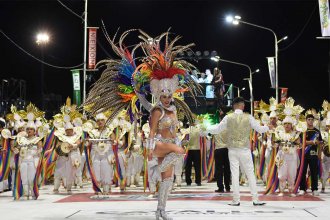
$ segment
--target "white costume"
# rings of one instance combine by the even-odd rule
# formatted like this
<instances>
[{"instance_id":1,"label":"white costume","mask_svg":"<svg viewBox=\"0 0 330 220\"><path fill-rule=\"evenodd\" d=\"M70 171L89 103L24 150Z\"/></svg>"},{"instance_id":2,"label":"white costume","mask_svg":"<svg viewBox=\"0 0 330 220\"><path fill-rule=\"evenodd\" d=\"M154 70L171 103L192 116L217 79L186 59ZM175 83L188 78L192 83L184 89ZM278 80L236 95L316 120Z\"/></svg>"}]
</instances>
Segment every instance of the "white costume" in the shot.
<instances>
[{"instance_id":1,"label":"white costume","mask_svg":"<svg viewBox=\"0 0 330 220\"><path fill-rule=\"evenodd\" d=\"M0 134L0 154L1 154L5 153L1 150L3 150L3 146L2 146L8 137L9 139L11 135L9 130L7 129L2 129ZM0 181L0 192L4 192L3 191L8 189L9 187L8 183L8 179L4 179L6 180ZM2 118L0 118L0 120L4 125L5 128L6 123L4 119ZM9 162L11 162L10 160Z\"/></svg>"},{"instance_id":2,"label":"white costume","mask_svg":"<svg viewBox=\"0 0 330 220\"><path fill-rule=\"evenodd\" d=\"M282 122L283 125L287 124L291 124L292 128L292 132L286 132L283 126L279 126L276 128L275 137L279 150L276 156L276 164L278 168L279 188L280 193L279 196L283 195L284 190L287 180L290 196L295 196L293 191L297 172L297 169L299 165L299 161L297 152L297 148L300 147L300 140L299 138L300 132L306 131L307 127L306 123L298 122L295 117L299 116L299 114L304 110L300 105L294 106L294 100L290 96L285 102L285 106L283 112L286 116Z\"/></svg>"},{"instance_id":3,"label":"white costume","mask_svg":"<svg viewBox=\"0 0 330 220\"><path fill-rule=\"evenodd\" d=\"M30 137L24 136L19 136L17 139L18 146L20 149L19 156L19 166L23 188L24 195L28 197L31 195L34 197L33 188L33 184L36 172L36 169L39 162L39 155L41 151L42 150L38 148L38 142L40 142L43 137L38 137L34 136L29 138ZM28 128L32 126L28 124ZM34 125L34 129L36 129L35 127Z\"/></svg>"},{"instance_id":4,"label":"white costume","mask_svg":"<svg viewBox=\"0 0 330 220\"><path fill-rule=\"evenodd\" d=\"M325 117L323 121L324 124L322 124L328 128L326 128L322 129L321 133L322 137L322 139L324 142L323 151L322 156L323 154L322 163L322 175L321 179L322 187L322 191L324 194L326 184L328 180L329 176L330 168L330 136L330 129L329 131L330 123L330 103L329 103L326 101L324 101L322 106L323 108L323 112L322 112Z\"/></svg>"},{"instance_id":5,"label":"white costume","mask_svg":"<svg viewBox=\"0 0 330 220\"><path fill-rule=\"evenodd\" d=\"M81 162L81 155L79 150L79 146L77 143L80 139L82 132L81 127L76 127L74 128L70 122L67 122L65 126L65 130L60 128L55 132L55 136L60 140L59 145L56 146L56 151L59 155L56 161L54 177L54 192L58 192L59 186L60 188L61 179L65 180L66 184L67 192L71 193L72 184L73 184L77 171L80 166ZM74 129L74 134L71 136L67 136L64 131L68 129ZM73 147L70 151L69 147L71 144Z\"/></svg>"},{"instance_id":6,"label":"white costume","mask_svg":"<svg viewBox=\"0 0 330 220\"><path fill-rule=\"evenodd\" d=\"M105 127L101 132L99 129L94 129L89 132L89 137L93 139L104 139L104 141L92 141L92 147L91 154L93 166L94 173L97 181L103 188L103 193L108 194L110 190L113 178L113 169L112 165L113 157L113 153L111 141L109 140L112 133L113 129L109 127ZM96 116L96 120L105 119L103 120L107 119L102 117L101 113Z\"/></svg>"},{"instance_id":7,"label":"white costume","mask_svg":"<svg viewBox=\"0 0 330 220\"><path fill-rule=\"evenodd\" d=\"M143 167L144 157L143 159L141 144L142 144L141 135L142 135L141 132L138 132L137 134L136 141L134 145L132 150L130 151L130 155L128 159L127 172L127 186L129 186L134 187L139 185L141 170L142 172Z\"/></svg>"},{"instance_id":8,"label":"white costume","mask_svg":"<svg viewBox=\"0 0 330 220\"><path fill-rule=\"evenodd\" d=\"M279 187L280 195L282 197L286 184L286 180L288 183L288 188L290 193L293 193L293 190L297 173L297 169L299 165L299 161L297 151L297 147L300 144L295 143L298 138L300 133L292 130L289 134L285 132L283 127L281 126L276 129L276 133L277 145L279 146L279 150L276 156L276 164L278 168ZM287 123L287 119L284 119L283 123Z\"/></svg>"},{"instance_id":9,"label":"white costume","mask_svg":"<svg viewBox=\"0 0 330 220\"><path fill-rule=\"evenodd\" d=\"M323 192L327 183L328 177L329 179L330 165L330 159L329 148L328 144L330 144L327 142L329 139L329 131L325 131L321 132L322 135L322 139L326 141L326 145L325 143L324 148L322 162L322 175L321 180L322 186L322 190ZM330 124L330 119L329 121L329 126ZM328 148L326 151L325 148Z\"/></svg>"},{"instance_id":10,"label":"white costume","mask_svg":"<svg viewBox=\"0 0 330 220\"><path fill-rule=\"evenodd\" d=\"M251 115L243 113L243 111L237 108L234 113L228 114L219 124L211 126L205 130L212 134L219 134L222 130L227 129L228 147L229 152L228 152L230 164L230 169L232 174L233 196L233 205L239 205L240 200L239 185L239 170L240 166L241 166L248 179L252 197L254 204L259 204L258 199L256 183L256 178L254 172L254 168L252 160L250 147L249 142L249 137L251 129L255 129L257 132L262 133L266 132L270 129L266 126L261 126Z\"/></svg>"}]
</instances>

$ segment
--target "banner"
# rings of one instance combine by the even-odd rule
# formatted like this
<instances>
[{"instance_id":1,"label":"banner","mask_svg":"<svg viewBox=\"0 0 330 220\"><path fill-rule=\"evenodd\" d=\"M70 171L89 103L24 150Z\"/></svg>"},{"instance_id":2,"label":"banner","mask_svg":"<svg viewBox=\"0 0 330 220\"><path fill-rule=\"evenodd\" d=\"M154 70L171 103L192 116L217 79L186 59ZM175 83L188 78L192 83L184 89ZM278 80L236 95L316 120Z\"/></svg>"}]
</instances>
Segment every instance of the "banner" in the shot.
<instances>
[{"instance_id":1,"label":"banner","mask_svg":"<svg viewBox=\"0 0 330 220\"><path fill-rule=\"evenodd\" d=\"M88 69L95 69L96 62L96 58L97 36L97 27L90 27L88 28L89 32L89 36L88 53Z\"/></svg>"},{"instance_id":2,"label":"banner","mask_svg":"<svg viewBox=\"0 0 330 220\"><path fill-rule=\"evenodd\" d=\"M275 57L267 57L268 62L269 74L270 76L271 88L275 88L275 83L276 79L275 72Z\"/></svg>"},{"instance_id":3,"label":"banner","mask_svg":"<svg viewBox=\"0 0 330 220\"><path fill-rule=\"evenodd\" d=\"M226 97L227 95L228 106L231 106L232 105L233 95L233 84L230 84L230 85L225 95L223 96Z\"/></svg>"},{"instance_id":4,"label":"banner","mask_svg":"<svg viewBox=\"0 0 330 220\"><path fill-rule=\"evenodd\" d=\"M79 70L75 69L73 70L71 70L73 79L73 103L77 105L78 106L80 106L81 102L80 84L80 74Z\"/></svg>"},{"instance_id":5,"label":"banner","mask_svg":"<svg viewBox=\"0 0 330 220\"><path fill-rule=\"evenodd\" d=\"M285 103L285 102L287 98L287 96L288 88L281 88L281 103Z\"/></svg>"},{"instance_id":6,"label":"banner","mask_svg":"<svg viewBox=\"0 0 330 220\"><path fill-rule=\"evenodd\" d=\"M323 37L330 36L330 23L329 8L329 4L328 0L319 0L319 9L320 17L321 27L322 35Z\"/></svg>"}]
</instances>

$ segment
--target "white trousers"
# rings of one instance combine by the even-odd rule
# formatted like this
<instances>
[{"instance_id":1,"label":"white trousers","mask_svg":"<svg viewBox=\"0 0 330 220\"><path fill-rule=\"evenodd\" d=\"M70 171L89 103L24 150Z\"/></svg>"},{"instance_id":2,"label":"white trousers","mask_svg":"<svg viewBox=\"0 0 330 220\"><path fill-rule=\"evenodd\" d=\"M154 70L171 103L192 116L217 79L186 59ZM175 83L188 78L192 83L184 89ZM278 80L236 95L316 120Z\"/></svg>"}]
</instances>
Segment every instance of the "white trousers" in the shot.
<instances>
[{"instance_id":1,"label":"white trousers","mask_svg":"<svg viewBox=\"0 0 330 220\"><path fill-rule=\"evenodd\" d=\"M144 159L142 155L138 153L134 152L133 152L127 157L126 155L127 160L127 164L126 173L127 177L133 176L139 173L141 173L143 166Z\"/></svg>"},{"instance_id":2,"label":"white trousers","mask_svg":"<svg viewBox=\"0 0 330 220\"><path fill-rule=\"evenodd\" d=\"M254 172L254 168L252 159L251 150L248 148L237 148L229 147L228 149L228 153L232 178L233 194L233 202L236 202L235 203L240 201L239 182L239 169L241 164L242 172L247 176L252 196L252 198L254 202L258 201L257 189L256 182L256 178Z\"/></svg>"},{"instance_id":3,"label":"white trousers","mask_svg":"<svg viewBox=\"0 0 330 220\"><path fill-rule=\"evenodd\" d=\"M124 151L119 151L118 154L119 165L121 170L122 176L125 179L127 176L127 160L128 160L127 156ZM118 164L115 165L118 166Z\"/></svg>"},{"instance_id":4,"label":"white trousers","mask_svg":"<svg viewBox=\"0 0 330 220\"><path fill-rule=\"evenodd\" d=\"M33 183L36 172L35 161L33 160L22 160L21 164L20 165L20 171L21 175L22 185L28 185L33 187Z\"/></svg>"},{"instance_id":5,"label":"white trousers","mask_svg":"<svg viewBox=\"0 0 330 220\"><path fill-rule=\"evenodd\" d=\"M103 155L99 155L99 154L95 152L95 154L93 158L93 168L96 179L99 182L103 185L111 184L112 183L113 175L114 174L113 169L108 160L108 154Z\"/></svg>"},{"instance_id":6,"label":"white trousers","mask_svg":"<svg viewBox=\"0 0 330 220\"><path fill-rule=\"evenodd\" d=\"M284 153L280 150L278 153L278 156L283 160L283 164L278 168L278 176L280 183L280 191L283 191L285 186L285 181L289 182L288 183L289 190L293 190L294 185L297 172L298 164L298 157L297 153Z\"/></svg>"},{"instance_id":7,"label":"white trousers","mask_svg":"<svg viewBox=\"0 0 330 220\"><path fill-rule=\"evenodd\" d=\"M67 181L66 184L68 185L72 185L73 182L76 174L76 170L77 170L72 164L72 162L71 157L59 156L57 160L56 161L56 165L55 169L54 178L59 179L63 178L62 179Z\"/></svg>"}]
</instances>

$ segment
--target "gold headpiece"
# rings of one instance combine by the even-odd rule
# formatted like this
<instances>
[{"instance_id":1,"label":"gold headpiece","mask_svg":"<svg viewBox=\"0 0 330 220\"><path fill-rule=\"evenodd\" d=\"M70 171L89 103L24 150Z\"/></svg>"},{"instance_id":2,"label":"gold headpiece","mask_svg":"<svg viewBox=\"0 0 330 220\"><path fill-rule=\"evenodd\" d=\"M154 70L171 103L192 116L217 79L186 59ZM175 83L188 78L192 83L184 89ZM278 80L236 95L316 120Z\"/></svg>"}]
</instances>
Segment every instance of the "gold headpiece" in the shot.
<instances>
[{"instance_id":1,"label":"gold headpiece","mask_svg":"<svg viewBox=\"0 0 330 220\"><path fill-rule=\"evenodd\" d=\"M71 99L68 97L65 105L61 107L61 113L55 115L53 123L55 127L64 127L64 124L70 122L71 124L71 122L76 126L82 126L82 119L83 115L78 111L76 105L71 105Z\"/></svg>"},{"instance_id":2,"label":"gold headpiece","mask_svg":"<svg viewBox=\"0 0 330 220\"><path fill-rule=\"evenodd\" d=\"M319 116L317 112L314 108L310 109L305 112L305 117L310 114L314 116L315 119L319 119Z\"/></svg>"}]
</instances>

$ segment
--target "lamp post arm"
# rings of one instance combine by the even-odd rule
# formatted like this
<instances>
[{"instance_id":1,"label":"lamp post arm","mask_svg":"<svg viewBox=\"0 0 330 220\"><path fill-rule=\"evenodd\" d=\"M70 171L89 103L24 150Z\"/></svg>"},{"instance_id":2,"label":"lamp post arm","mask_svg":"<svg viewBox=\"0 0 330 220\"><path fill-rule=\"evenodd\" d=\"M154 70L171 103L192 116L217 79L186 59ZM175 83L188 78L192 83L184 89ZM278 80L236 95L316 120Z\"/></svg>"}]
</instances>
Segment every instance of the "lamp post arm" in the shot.
<instances>
[{"instance_id":1,"label":"lamp post arm","mask_svg":"<svg viewBox=\"0 0 330 220\"><path fill-rule=\"evenodd\" d=\"M225 62L238 65L243 66L249 69L249 73L252 73L252 71L250 67L251 66L249 66L245 64L232 61L228 60L227 60L220 58L219 61Z\"/></svg>"},{"instance_id":2,"label":"lamp post arm","mask_svg":"<svg viewBox=\"0 0 330 220\"><path fill-rule=\"evenodd\" d=\"M248 22L240 20L238 20L239 22L245 24L259 28L270 31L274 36L276 40L276 44L277 42L277 36L275 32L271 29L263 26L258 25Z\"/></svg>"},{"instance_id":3,"label":"lamp post arm","mask_svg":"<svg viewBox=\"0 0 330 220\"><path fill-rule=\"evenodd\" d=\"M278 42L279 44L276 33L271 29L263 26L258 25L248 22L240 20L238 20L238 22L252 26L258 28L266 30L271 32L274 36L275 40L274 43L275 41L274 47L275 45L275 82L276 98L277 102L279 102L278 85Z\"/></svg>"}]
</instances>

